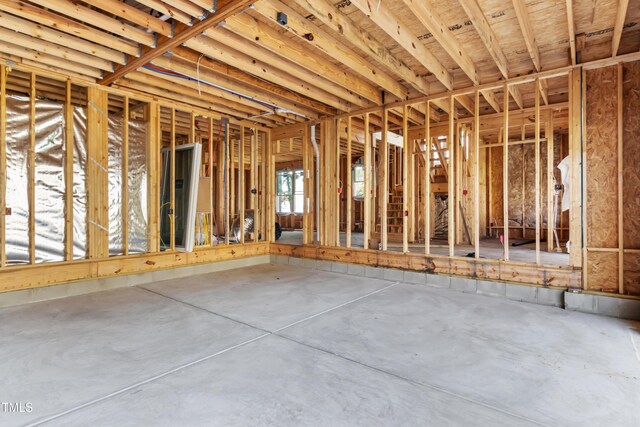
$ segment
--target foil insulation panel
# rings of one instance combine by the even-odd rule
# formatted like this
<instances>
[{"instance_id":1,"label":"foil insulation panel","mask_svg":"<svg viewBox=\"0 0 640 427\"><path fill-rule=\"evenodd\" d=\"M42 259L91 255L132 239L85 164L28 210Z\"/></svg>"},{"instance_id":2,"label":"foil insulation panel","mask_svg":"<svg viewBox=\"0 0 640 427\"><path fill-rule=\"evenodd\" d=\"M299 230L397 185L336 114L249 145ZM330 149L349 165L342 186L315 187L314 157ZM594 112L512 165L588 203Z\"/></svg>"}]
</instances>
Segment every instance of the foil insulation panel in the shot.
<instances>
[{"instance_id":1,"label":"foil insulation panel","mask_svg":"<svg viewBox=\"0 0 640 427\"><path fill-rule=\"evenodd\" d=\"M73 237L74 241L73 254L74 259L79 259L86 258L87 254L87 242L86 237L88 232L87 221L87 194L86 181L87 159L86 141L87 129L87 112L85 107L74 107L73 118L74 145L73 188Z\"/></svg>"},{"instance_id":2,"label":"foil insulation panel","mask_svg":"<svg viewBox=\"0 0 640 427\"><path fill-rule=\"evenodd\" d=\"M129 146L128 155L129 168L127 172L129 209L128 214L128 247L129 253L142 253L147 252L147 177L146 154L147 124L143 122L130 120L128 131L129 135L128 142ZM109 119L108 135L109 145L108 169L109 179L109 255L120 255L124 253L122 210L123 192L123 118L111 115Z\"/></svg>"},{"instance_id":3,"label":"foil insulation panel","mask_svg":"<svg viewBox=\"0 0 640 427\"><path fill-rule=\"evenodd\" d=\"M6 194L6 206L8 210L6 217L6 254L8 263L29 263L29 222L27 156L29 145L29 98L20 96L6 96L6 173L7 177Z\"/></svg>"}]
</instances>

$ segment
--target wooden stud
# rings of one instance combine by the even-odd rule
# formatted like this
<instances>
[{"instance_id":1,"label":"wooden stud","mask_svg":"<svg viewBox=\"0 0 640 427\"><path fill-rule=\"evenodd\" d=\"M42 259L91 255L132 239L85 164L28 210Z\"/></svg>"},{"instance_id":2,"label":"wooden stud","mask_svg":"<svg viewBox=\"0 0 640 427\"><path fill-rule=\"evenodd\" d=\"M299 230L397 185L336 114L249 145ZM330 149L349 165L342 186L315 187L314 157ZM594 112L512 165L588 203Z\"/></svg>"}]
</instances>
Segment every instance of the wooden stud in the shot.
<instances>
[{"instance_id":1,"label":"wooden stud","mask_svg":"<svg viewBox=\"0 0 640 427\"><path fill-rule=\"evenodd\" d=\"M256 202L258 197L257 192L258 187L256 182L257 174L257 130L253 127L251 130L251 141L250 170L251 193L250 202L250 207L253 211L254 217L254 224L253 241L258 242L258 207Z\"/></svg>"},{"instance_id":2,"label":"wooden stud","mask_svg":"<svg viewBox=\"0 0 640 427\"><path fill-rule=\"evenodd\" d=\"M312 243L312 231L310 232L311 225L310 218L310 210L311 206L310 201L310 179L312 163L309 158L310 145L306 129L302 136L302 150L303 172L304 176L303 180L304 186L303 220L303 244L306 245ZM277 195L277 187L274 194Z\"/></svg>"},{"instance_id":3,"label":"wooden stud","mask_svg":"<svg viewBox=\"0 0 640 427\"><path fill-rule=\"evenodd\" d=\"M267 177L266 172L269 164L268 153L268 142L263 131L258 134L262 135L260 147L261 149L261 161L262 163L260 169L261 174L260 177L260 196L261 200L260 209L260 220L261 227L260 229L263 241L268 241L269 237L267 231L267 224L266 222L268 217L267 192L266 193L267 185Z\"/></svg>"},{"instance_id":4,"label":"wooden stud","mask_svg":"<svg viewBox=\"0 0 640 427\"><path fill-rule=\"evenodd\" d=\"M431 153L432 151L430 119L430 103L427 99L425 102L425 122L424 126L425 156L425 171L424 178L425 194L423 210L424 208L424 221L425 255L430 255L431 251L430 245L431 233L431 202L432 198L431 189Z\"/></svg>"},{"instance_id":5,"label":"wooden stud","mask_svg":"<svg viewBox=\"0 0 640 427\"><path fill-rule=\"evenodd\" d=\"M364 249L368 249L371 232L372 205L371 201L372 183L372 145L370 127L370 113L364 113L364 120L365 148L364 154L365 172L366 177L365 180L364 211Z\"/></svg>"},{"instance_id":6,"label":"wooden stud","mask_svg":"<svg viewBox=\"0 0 640 427\"><path fill-rule=\"evenodd\" d=\"M379 153L382 170L382 177L380 185L380 200L381 220L380 224L381 228L381 238L382 250L385 251L388 249L388 206L389 184L389 155L388 132L388 109L384 108L382 116L382 140L379 146Z\"/></svg>"},{"instance_id":7,"label":"wooden stud","mask_svg":"<svg viewBox=\"0 0 640 427\"><path fill-rule=\"evenodd\" d=\"M244 177L245 175L244 160L245 126L240 126L240 133L238 155L238 204L239 218L240 240L241 245L245 243L244 223L245 221L245 181Z\"/></svg>"},{"instance_id":8,"label":"wooden stud","mask_svg":"<svg viewBox=\"0 0 640 427\"><path fill-rule=\"evenodd\" d=\"M541 265L540 252L540 246L541 228L540 224L541 214L540 173L540 93L539 86L540 82L536 79L535 86L535 165L535 261L537 265Z\"/></svg>"},{"instance_id":9,"label":"wooden stud","mask_svg":"<svg viewBox=\"0 0 640 427\"><path fill-rule=\"evenodd\" d=\"M586 256L586 250L583 254L583 221L586 217L583 204L586 193L586 183L584 169L586 169L586 164L582 147L582 127L583 105L581 100L582 96L582 69L578 68L569 73L569 115L569 154L571 161L571 175L570 188L577 190L570 192L569 231L570 248L569 261L571 266L581 268L582 264L582 258ZM587 269L583 269L583 285L586 290L586 279ZM584 191L578 191L582 187Z\"/></svg>"},{"instance_id":10,"label":"wooden stud","mask_svg":"<svg viewBox=\"0 0 640 427\"><path fill-rule=\"evenodd\" d=\"M505 83L503 89L504 104L503 115L504 115L503 122L503 205L503 236L504 242L503 244L504 260L509 261L509 201L508 197L509 193L509 172L508 168L509 140L509 88L507 83Z\"/></svg>"},{"instance_id":11,"label":"wooden stud","mask_svg":"<svg viewBox=\"0 0 640 427\"><path fill-rule=\"evenodd\" d=\"M90 86L87 90L88 98L87 121L87 213L88 231L87 235L88 255L90 259L108 258L109 253L109 232L108 228L109 220L108 177L108 96L107 92L97 87Z\"/></svg>"},{"instance_id":12,"label":"wooden stud","mask_svg":"<svg viewBox=\"0 0 640 427\"><path fill-rule=\"evenodd\" d=\"M555 223L554 212L555 190L554 145L553 114L551 110L548 114L548 120L545 129L545 135L547 151L547 238L547 251L551 253L554 249L554 231ZM557 213L561 213L559 207Z\"/></svg>"},{"instance_id":13,"label":"wooden stud","mask_svg":"<svg viewBox=\"0 0 640 427\"><path fill-rule=\"evenodd\" d=\"M215 244L214 243L214 223L213 218L215 217L214 208L214 200L213 196L214 186L213 167L214 157L214 142L213 144L214 134L213 130L214 122L213 117L209 117L208 149L209 157L208 164L209 162L209 187L211 194L209 194L209 199L210 203L209 210L210 219L209 224L209 240L211 245ZM244 232L243 234L243 240L244 238Z\"/></svg>"},{"instance_id":14,"label":"wooden stud","mask_svg":"<svg viewBox=\"0 0 640 427\"><path fill-rule=\"evenodd\" d=\"M73 108L71 96L71 81L67 80L65 84L65 146L64 169L65 195L65 222L64 243L65 247L64 254L65 261L69 261L73 260L73 176L74 154L73 114Z\"/></svg>"},{"instance_id":15,"label":"wooden stud","mask_svg":"<svg viewBox=\"0 0 640 427\"><path fill-rule=\"evenodd\" d=\"M618 153L617 160L617 181L618 187L617 189L618 209L618 292L623 295L625 291L624 284L624 177L623 173L624 167L624 149L623 108L623 67L620 62L617 67L617 95L618 99L617 112L617 118L618 144L617 149ZM614 49L614 56L616 52Z\"/></svg>"},{"instance_id":16,"label":"wooden stud","mask_svg":"<svg viewBox=\"0 0 640 427\"><path fill-rule=\"evenodd\" d=\"M175 171L176 125L176 112L174 108L171 108L170 115L170 192L170 250L175 251L175 176Z\"/></svg>"},{"instance_id":17,"label":"wooden stud","mask_svg":"<svg viewBox=\"0 0 640 427\"><path fill-rule=\"evenodd\" d=\"M409 167L411 149L409 141L408 128L408 106L405 105L403 109L403 145L402 150L403 154L402 171L403 183L402 181L403 191L403 210L402 214L403 232L403 253L409 252L409 216L408 218L409 210L409 192L414 189L409 187Z\"/></svg>"},{"instance_id":18,"label":"wooden stud","mask_svg":"<svg viewBox=\"0 0 640 427\"><path fill-rule=\"evenodd\" d=\"M474 104L475 109L474 114L474 152L474 191L474 223L473 227L474 245L474 252L476 260L480 258L480 204L479 200L480 196L480 107L480 92L476 90Z\"/></svg>"},{"instance_id":19,"label":"wooden stud","mask_svg":"<svg viewBox=\"0 0 640 427\"><path fill-rule=\"evenodd\" d=\"M450 95L449 98L449 127L448 138L449 160L448 189L448 238L449 256L455 256L455 212L457 212L455 201L455 156L456 152L455 131L455 101L454 96ZM443 157L442 159L442 164L446 161Z\"/></svg>"},{"instance_id":20,"label":"wooden stud","mask_svg":"<svg viewBox=\"0 0 640 427\"><path fill-rule=\"evenodd\" d=\"M270 242L275 242L275 198L271 196L275 193L275 156L273 155L272 142L269 129L264 134L266 150L267 167L266 168L266 185L264 197L266 206L265 207L266 212L265 216L266 226L266 240Z\"/></svg>"},{"instance_id":21,"label":"wooden stud","mask_svg":"<svg viewBox=\"0 0 640 427\"><path fill-rule=\"evenodd\" d=\"M122 182L121 186L122 190L122 204L121 209L122 225L123 255L129 255L129 189L128 177L129 167L129 100L128 96L124 96L123 121L122 150Z\"/></svg>"},{"instance_id":22,"label":"wooden stud","mask_svg":"<svg viewBox=\"0 0 640 427\"><path fill-rule=\"evenodd\" d=\"M353 195L352 180L352 118L350 115L347 119L347 141L346 164L346 231L346 247L350 249L351 245L352 213Z\"/></svg>"},{"instance_id":23,"label":"wooden stud","mask_svg":"<svg viewBox=\"0 0 640 427\"><path fill-rule=\"evenodd\" d=\"M229 152L229 174L228 178L229 182L229 217L231 224L236 216L236 186L235 157L235 142L231 135L231 130L229 127L229 144L228 148Z\"/></svg>"},{"instance_id":24,"label":"wooden stud","mask_svg":"<svg viewBox=\"0 0 640 427\"><path fill-rule=\"evenodd\" d=\"M28 196L28 224L29 246L28 245L29 261L31 264L35 263L35 160L36 138L36 128L35 124L36 116L36 76L34 72L31 72L30 85L29 110L29 146L27 156Z\"/></svg>"},{"instance_id":25,"label":"wooden stud","mask_svg":"<svg viewBox=\"0 0 640 427\"><path fill-rule=\"evenodd\" d=\"M568 20L569 42L570 46L571 64L576 66L576 44L575 29L573 9L573 0L566 0L566 9Z\"/></svg>"},{"instance_id":26,"label":"wooden stud","mask_svg":"<svg viewBox=\"0 0 640 427\"><path fill-rule=\"evenodd\" d=\"M230 161L230 138L231 128L229 123L224 123L225 128L224 151L225 161L224 159L225 168L224 172L227 178L224 187L224 220L225 244L230 246L230 210L231 208L230 203L231 199L230 192L231 194L230 175L231 168ZM254 230L260 231L259 224L259 214L254 217ZM261 206L257 206L258 213Z\"/></svg>"},{"instance_id":27,"label":"wooden stud","mask_svg":"<svg viewBox=\"0 0 640 427\"><path fill-rule=\"evenodd\" d=\"M334 218L333 222L335 223L335 246L341 246L340 239L340 200L341 194L338 189L341 188L341 176L340 172L341 170L340 166L341 162L341 137L340 126L341 118L336 119L334 152L335 162L333 163L335 180L334 197L335 198L334 205Z\"/></svg>"},{"instance_id":28,"label":"wooden stud","mask_svg":"<svg viewBox=\"0 0 640 427\"><path fill-rule=\"evenodd\" d=\"M147 234L147 246L149 252L156 252L160 251L159 244L160 186L161 157L160 152L161 142L160 119L160 105L156 102L152 102L145 107L149 128L146 142L148 185L147 210L148 217Z\"/></svg>"},{"instance_id":29,"label":"wooden stud","mask_svg":"<svg viewBox=\"0 0 640 427\"><path fill-rule=\"evenodd\" d=\"M7 182L6 165L6 151L7 147L6 128L6 105L7 69L3 62L0 66L0 269L6 265L6 186Z\"/></svg>"}]
</instances>

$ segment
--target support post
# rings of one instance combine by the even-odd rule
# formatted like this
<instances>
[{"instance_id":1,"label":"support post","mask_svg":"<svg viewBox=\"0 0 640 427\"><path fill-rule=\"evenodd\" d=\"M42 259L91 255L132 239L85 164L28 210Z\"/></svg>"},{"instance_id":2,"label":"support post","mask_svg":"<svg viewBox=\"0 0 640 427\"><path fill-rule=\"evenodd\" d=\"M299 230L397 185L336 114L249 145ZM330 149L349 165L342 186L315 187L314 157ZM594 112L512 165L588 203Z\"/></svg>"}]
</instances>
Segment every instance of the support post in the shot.
<instances>
[{"instance_id":1,"label":"support post","mask_svg":"<svg viewBox=\"0 0 640 427\"><path fill-rule=\"evenodd\" d=\"M129 252L129 220L129 187L128 181L129 159L129 100L128 96L124 96L123 121L122 168L121 172L122 180L121 186L122 196L121 214L122 218L123 254L128 256Z\"/></svg>"},{"instance_id":2,"label":"support post","mask_svg":"<svg viewBox=\"0 0 640 427\"><path fill-rule=\"evenodd\" d=\"M238 155L238 200L240 243L244 245L245 241L244 225L245 219L245 181L244 177L245 173L244 164L244 153L245 131L245 126L240 126L240 133Z\"/></svg>"},{"instance_id":3,"label":"support post","mask_svg":"<svg viewBox=\"0 0 640 427\"><path fill-rule=\"evenodd\" d=\"M541 207L540 180L540 100L540 82L538 78L535 81L535 261L537 265L541 265L540 252L540 235L541 231L540 227Z\"/></svg>"},{"instance_id":4,"label":"support post","mask_svg":"<svg viewBox=\"0 0 640 427\"><path fill-rule=\"evenodd\" d=\"M455 157L456 151L454 138L455 140L455 107L454 98L451 94L449 97L449 128L448 139L449 157L448 180L448 236L449 256L455 256L455 240L456 236L455 229L455 214L457 211L455 203Z\"/></svg>"},{"instance_id":5,"label":"support post","mask_svg":"<svg viewBox=\"0 0 640 427\"><path fill-rule=\"evenodd\" d=\"M558 208L554 206L555 196L554 151L553 111L550 111L548 115L548 120L545 129L545 135L547 151L547 231L546 236L547 242L547 251L552 252L554 248L554 236L553 231L555 226L554 209Z\"/></svg>"},{"instance_id":6,"label":"support post","mask_svg":"<svg viewBox=\"0 0 640 427\"><path fill-rule=\"evenodd\" d=\"M3 62L0 66L0 269L6 265L6 185L7 181L6 168L6 89L7 69Z\"/></svg>"},{"instance_id":7,"label":"support post","mask_svg":"<svg viewBox=\"0 0 640 427\"><path fill-rule=\"evenodd\" d=\"M506 82L503 87L504 104L503 119L503 202L503 246L504 260L509 261L509 202L509 183L508 185L509 177L508 163L509 129L509 88Z\"/></svg>"},{"instance_id":8,"label":"support post","mask_svg":"<svg viewBox=\"0 0 640 427\"><path fill-rule=\"evenodd\" d=\"M479 201L480 193L480 131L480 112L479 107L480 97L480 93L477 89L475 92L474 107L474 171L474 223L473 227L474 239L474 252L476 260L480 258L480 205Z\"/></svg>"},{"instance_id":9,"label":"support post","mask_svg":"<svg viewBox=\"0 0 640 427\"><path fill-rule=\"evenodd\" d=\"M160 162L161 158L160 153L161 138L160 121L160 108L158 103L154 101L147 105L148 113L144 116L148 118L149 130L146 143L148 183L147 209L148 213L147 242L147 247L149 252L159 252L159 229L160 195Z\"/></svg>"},{"instance_id":10,"label":"support post","mask_svg":"<svg viewBox=\"0 0 640 427\"><path fill-rule=\"evenodd\" d=\"M370 128L370 113L365 113L364 118L364 124L365 146L364 152L365 172L364 216L364 249L368 249L371 231L370 229L371 221L371 210L372 206L371 202L372 182L372 146Z\"/></svg>"},{"instance_id":11,"label":"support post","mask_svg":"<svg viewBox=\"0 0 640 427\"><path fill-rule=\"evenodd\" d=\"M432 147L430 131L430 103L427 99L425 102L425 122L424 126L425 154L425 171L424 178L425 194L423 210L424 208L424 221L425 255L430 255L431 222L431 202L432 198L431 191L431 155Z\"/></svg>"},{"instance_id":12,"label":"support post","mask_svg":"<svg viewBox=\"0 0 640 427\"><path fill-rule=\"evenodd\" d=\"M65 191L65 234L64 242L65 248L64 253L65 260L69 261L73 260L73 188L74 141L73 124L73 106L71 100L71 82L68 78L66 82L65 93L65 148L64 169ZM4 229L4 225L0 225L0 227ZM4 128L4 121L1 126Z\"/></svg>"},{"instance_id":13,"label":"support post","mask_svg":"<svg viewBox=\"0 0 640 427\"><path fill-rule=\"evenodd\" d=\"M347 119L347 143L346 166L346 243L346 248L351 248L352 209L353 200L352 177L352 119L350 115Z\"/></svg>"},{"instance_id":14,"label":"support post","mask_svg":"<svg viewBox=\"0 0 640 427\"><path fill-rule=\"evenodd\" d=\"M27 155L27 165L28 187L27 191L28 203L28 239L29 243L28 247L29 263L35 264L35 151L36 133L35 122L36 110L35 106L36 92L36 76L34 72L31 72L30 85L29 110L29 147Z\"/></svg>"},{"instance_id":15,"label":"support post","mask_svg":"<svg viewBox=\"0 0 640 427\"><path fill-rule=\"evenodd\" d=\"M388 247L388 216L387 209L388 205L389 183L389 158L388 135L388 110L384 108L382 116L382 140L380 150L382 154L381 155L382 177L380 185L381 191L380 190L381 228L381 238L382 250L386 251Z\"/></svg>"},{"instance_id":16,"label":"support post","mask_svg":"<svg viewBox=\"0 0 640 427\"><path fill-rule=\"evenodd\" d=\"M175 145L176 141L175 134L175 125L176 115L175 108L171 108L171 120L170 143L170 216L170 248L173 252L175 249Z\"/></svg>"},{"instance_id":17,"label":"support post","mask_svg":"<svg viewBox=\"0 0 640 427\"><path fill-rule=\"evenodd\" d=\"M624 191L624 181L623 172L624 164L623 139L624 135L623 128L623 68L622 63L618 63L617 70L617 97L618 102L617 109L618 153L617 159L618 203L618 286L620 294L624 294L624 205L623 201Z\"/></svg>"},{"instance_id":18,"label":"support post","mask_svg":"<svg viewBox=\"0 0 640 427\"><path fill-rule=\"evenodd\" d=\"M409 207L410 199L409 191L414 190L409 185L409 172L410 147L408 131L408 107L406 104L403 109L403 164L402 171L403 183L402 181L403 189L403 210L402 214L403 232L403 253L409 253L409 248L408 244L409 236Z\"/></svg>"}]
</instances>

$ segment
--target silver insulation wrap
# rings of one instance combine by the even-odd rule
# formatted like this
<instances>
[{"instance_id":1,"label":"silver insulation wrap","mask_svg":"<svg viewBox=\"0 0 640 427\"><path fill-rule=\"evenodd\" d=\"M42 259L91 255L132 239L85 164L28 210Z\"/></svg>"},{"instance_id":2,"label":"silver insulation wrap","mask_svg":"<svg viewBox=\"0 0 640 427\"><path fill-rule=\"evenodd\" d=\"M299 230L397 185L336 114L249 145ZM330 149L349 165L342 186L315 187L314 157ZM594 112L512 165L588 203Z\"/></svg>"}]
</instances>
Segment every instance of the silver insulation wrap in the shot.
<instances>
[{"instance_id":1,"label":"silver insulation wrap","mask_svg":"<svg viewBox=\"0 0 640 427\"><path fill-rule=\"evenodd\" d=\"M129 120L128 127L128 159L129 165L127 173L129 210L128 215L128 230L129 236L128 247L129 253L142 253L147 252L147 179L146 154L147 124L141 121ZM123 120L122 116L110 115L108 129L109 148L108 153L109 193L109 255L120 255L124 253L122 210L123 192Z\"/></svg>"},{"instance_id":2,"label":"silver insulation wrap","mask_svg":"<svg viewBox=\"0 0 640 427\"><path fill-rule=\"evenodd\" d=\"M35 103L35 169L34 173L35 263L64 261L65 223L65 197L66 191L64 179L65 165L65 103L37 99ZM28 154L29 144L30 102L27 96L7 96L7 206L9 213L6 217L7 263L29 263L29 251ZM127 216L129 227L129 253L142 253L147 251L147 170L146 155L147 125L144 121L129 120L129 160L128 177L129 211ZM75 106L73 113L74 150L73 157L73 221L73 259L87 258L87 192L86 181L87 159L86 143L87 131L87 108ZM110 255L123 254L122 211L122 138L123 120L121 116L109 119L109 187L110 209L109 215Z\"/></svg>"}]
</instances>

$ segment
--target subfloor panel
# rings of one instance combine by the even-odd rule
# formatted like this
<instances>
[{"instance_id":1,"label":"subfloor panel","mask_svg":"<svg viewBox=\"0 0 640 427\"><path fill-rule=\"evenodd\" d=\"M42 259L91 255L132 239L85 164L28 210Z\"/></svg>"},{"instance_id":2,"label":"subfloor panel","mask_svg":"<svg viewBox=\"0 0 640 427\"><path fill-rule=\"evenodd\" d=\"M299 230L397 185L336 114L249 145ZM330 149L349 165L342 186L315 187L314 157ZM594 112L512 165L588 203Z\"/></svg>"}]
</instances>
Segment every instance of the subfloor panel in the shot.
<instances>
[{"instance_id":1,"label":"subfloor panel","mask_svg":"<svg viewBox=\"0 0 640 427\"><path fill-rule=\"evenodd\" d=\"M363 278L287 265L265 265L166 281L135 288L125 288L40 303L0 309L0 394L2 402L30 403L31 412L0 411L0 425L256 425L410 425L497 426L560 425L573 426L640 426L640 323L399 282Z\"/></svg>"}]
</instances>

